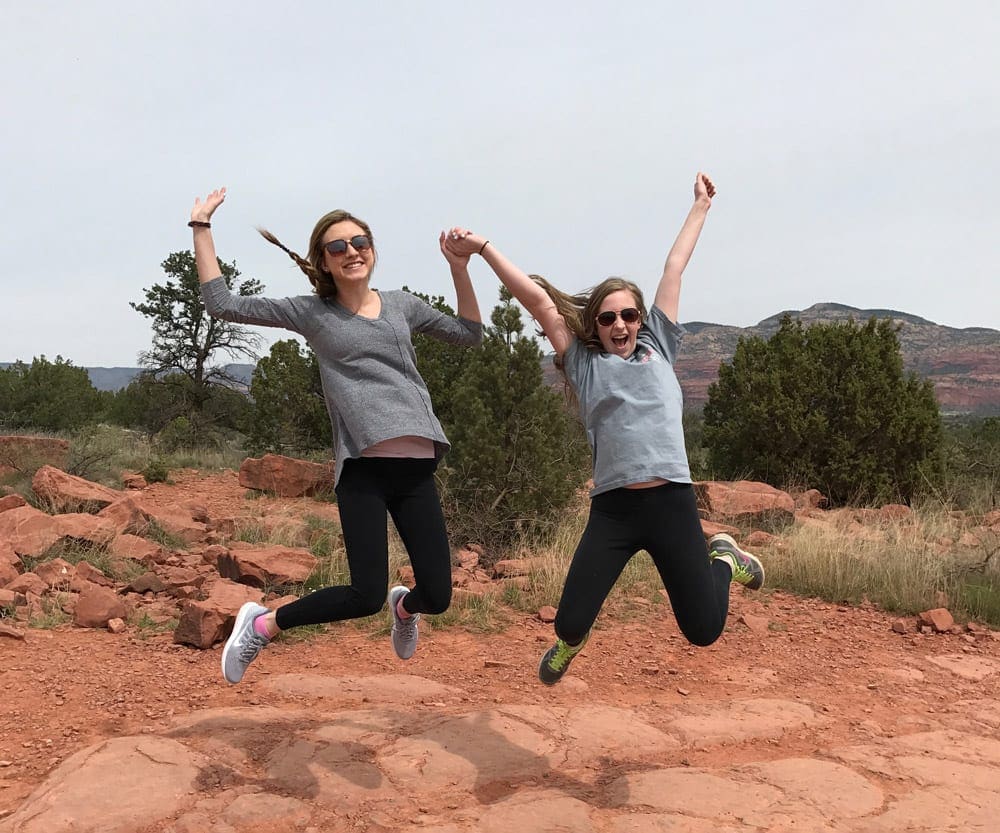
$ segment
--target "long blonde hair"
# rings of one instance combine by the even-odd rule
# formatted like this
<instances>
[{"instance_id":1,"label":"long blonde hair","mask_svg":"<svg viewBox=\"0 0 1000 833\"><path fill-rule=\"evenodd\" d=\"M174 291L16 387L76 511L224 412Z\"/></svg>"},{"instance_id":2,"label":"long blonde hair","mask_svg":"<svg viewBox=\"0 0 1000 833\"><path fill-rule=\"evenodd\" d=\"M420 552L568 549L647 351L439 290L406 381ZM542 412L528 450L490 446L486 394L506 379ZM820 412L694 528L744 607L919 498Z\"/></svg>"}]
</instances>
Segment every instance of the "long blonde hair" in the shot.
<instances>
[{"instance_id":1,"label":"long blonde hair","mask_svg":"<svg viewBox=\"0 0 1000 833\"><path fill-rule=\"evenodd\" d=\"M377 263L377 252L374 239L368 224L345 210L338 209L326 214L317 221L310 238L307 260L288 248L270 232L264 228L257 228L258 232L269 242L284 250L307 276L317 295L324 298L334 298L337 293L336 285L329 272L324 269L324 257L323 236L329 227L340 222L350 221L359 226L371 242L373 257Z\"/></svg>"}]
</instances>

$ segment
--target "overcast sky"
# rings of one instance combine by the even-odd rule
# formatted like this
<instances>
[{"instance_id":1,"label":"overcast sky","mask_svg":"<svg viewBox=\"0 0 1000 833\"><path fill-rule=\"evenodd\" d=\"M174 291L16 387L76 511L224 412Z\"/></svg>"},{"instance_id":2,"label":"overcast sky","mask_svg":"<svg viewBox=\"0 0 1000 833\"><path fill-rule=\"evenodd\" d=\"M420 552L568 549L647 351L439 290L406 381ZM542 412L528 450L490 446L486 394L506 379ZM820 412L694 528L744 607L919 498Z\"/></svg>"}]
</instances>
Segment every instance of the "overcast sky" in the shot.
<instances>
[{"instance_id":1,"label":"overcast sky","mask_svg":"<svg viewBox=\"0 0 1000 833\"><path fill-rule=\"evenodd\" d=\"M684 282L679 318L745 326L780 311L828 300L863 308L894 308L954 327L1000 327L997 255L1000 229L1000 14L995 0L672 4L660 2L298 2L57 2L0 0L0 101L2 105L0 362L59 354L81 366L133 366L152 338L149 323L128 305L164 276L159 265L169 253L192 247L187 221L194 197L224 184L230 195L212 223L219 254L276 296L306 293L310 285L282 252L255 235L262 224L302 253L316 219L333 208L346 208L371 223L380 252L374 287L409 287L454 298L436 234L456 223L485 234L518 264L576 292L614 273L635 279L651 298L667 251L690 205L696 171L712 175L719 192ZM485 314L494 306L498 284L487 266L474 258L471 272Z\"/></svg>"}]
</instances>

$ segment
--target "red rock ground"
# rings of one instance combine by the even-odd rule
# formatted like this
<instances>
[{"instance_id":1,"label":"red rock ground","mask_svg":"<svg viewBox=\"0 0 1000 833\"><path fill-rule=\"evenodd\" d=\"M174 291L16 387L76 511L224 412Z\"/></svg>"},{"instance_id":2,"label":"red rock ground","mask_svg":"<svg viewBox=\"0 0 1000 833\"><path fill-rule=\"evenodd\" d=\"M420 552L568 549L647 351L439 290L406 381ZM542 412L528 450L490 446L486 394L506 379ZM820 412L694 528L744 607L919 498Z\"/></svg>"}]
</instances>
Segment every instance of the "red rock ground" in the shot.
<instances>
[{"instance_id":1,"label":"red rock ground","mask_svg":"<svg viewBox=\"0 0 1000 833\"><path fill-rule=\"evenodd\" d=\"M314 698L268 685L296 674L332 678L408 674L461 691L447 702L396 703L397 708L462 714L511 706L580 707L604 703L645 715L689 714L694 707L725 708L732 719L733 737L687 742L665 764L715 771L736 765L799 758L829 761L847 747L885 744L914 733L958 729L997 741L999 721L985 715L997 713L1000 643L991 635L898 635L891 630L891 616L872 609L846 608L770 590L753 596L735 588L729 628L717 645L699 650L685 643L665 605L654 606L644 618L627 621L606 617L565 681L549 690L535 678L536 662L551 640L551 626L522 613L501 633L483 634L425 624L417 657L405 664L394 657L386 636L375 636L351 624L331 626L325 634L279 641L266 650L240 686L226 686L219 672L220 648L204 651L173 644L169 633L144 638L132 629L121 635L66 626L50 630L29 630L24 641L0 637L0 816L0 831L34 830L27 821L14 824L15 812L31 801L31 795L69 756L107 738L167 734L180 718L218 709L275 707L292 711L312 707ZM177 485L149 487L158 500L198 497L214 516L232 514L235 501L246 501L233 476L221 475L207 478L185 477ZM761 700L805 704L822 719L819 724L753 738L737 731L755 719L745 706ZM313 810L313 826L302 829L399 830L373 810L342 818L329 808ZM572 788L576 799L596 805L610 778L627 773L632 765L614 765L600 777ZM513 777L510 785L500 778L482 786L474 797L485 808L519 790ZM865 777L885 791L886 803L900 786L896 775L865 770ZM779 829L846 830L889 829L877 826L841 826L818 813L812 825ZM441 811L433 795L421 794L406 815ZM136 821L135 830L187 830L168 820L148 828ZM745 614L767 617L758 633L740 621ZM618 821L594 822L596 830L632 830ZM953 830L986 830L973 819ZM478 829L466 822L433 830ZM649 829L703 830L695 825ZM749 825L718 829L763 830ZM523 830L563 830L557 825Z\"/></svg>"}]
</instances>

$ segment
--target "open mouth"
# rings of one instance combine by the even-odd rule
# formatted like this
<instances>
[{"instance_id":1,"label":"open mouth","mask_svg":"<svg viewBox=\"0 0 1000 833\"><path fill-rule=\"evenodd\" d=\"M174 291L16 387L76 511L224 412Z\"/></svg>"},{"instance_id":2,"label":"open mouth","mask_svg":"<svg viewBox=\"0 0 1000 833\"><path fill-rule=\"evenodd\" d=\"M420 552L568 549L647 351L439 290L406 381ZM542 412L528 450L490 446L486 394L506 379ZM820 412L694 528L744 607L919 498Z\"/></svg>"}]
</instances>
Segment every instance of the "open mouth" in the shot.
<instances>
[{"instance_id":1,"label":"open mouth","mask_svg":"<svg viewBox=\"0 0 1000 833\"><path fill-rule=\"evenodd\" d=\"M611 340L614 345L619 348L626 347L628 343L628 335L626 334L624 335L616 336L612 336Z\"/></svg>"}]
</instances>

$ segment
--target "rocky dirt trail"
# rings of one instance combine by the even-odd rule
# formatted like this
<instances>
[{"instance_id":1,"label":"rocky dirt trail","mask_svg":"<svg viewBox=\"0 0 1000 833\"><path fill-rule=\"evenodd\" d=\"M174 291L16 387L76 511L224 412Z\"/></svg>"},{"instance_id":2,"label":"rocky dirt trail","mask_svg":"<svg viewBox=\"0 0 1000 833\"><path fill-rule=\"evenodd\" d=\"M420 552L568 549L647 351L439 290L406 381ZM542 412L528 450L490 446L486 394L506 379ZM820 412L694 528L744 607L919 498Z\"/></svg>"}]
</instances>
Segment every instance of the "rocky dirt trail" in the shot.
<instances>
[{"instance_id":1,"label":"rocky dirt trail","mask_svg":"<svg viewBox=\"0 0 1000 833\"><path fill-rule=\"evenodd\" d=\"M220 678L220 644L203 651L130 625L120 634L93 627L19 628L16 637L0 635L0 833L241 833L252 830L465 833L765 833L995 833L1000 827L1000 642L993 631L895 634L891 616L867 607L841 607L772 591L750 594L736 587L727 632L712 648L692 648L681 636L666 603L648 604L627 618L605 615L564 681L548 689L535 676L538 659L552 640L551 625L517 612L502 633L475 633L423 623L419 652L409 663L396 660L386 635L371 635L372 625L336 624L323 633L278 640L266 650L237 687ZM142 498L165 508L192 500L211 518L233 518L248 510L271 520L304 511L294 501L251 500L232 472L205 477L187 472L174 483L144 487ZM23 507L6 510L34 523L39 513ZM169 558L183 564L201 559L182 552ZM311 502L310 515L334 507Z\"/></svg>"},{"instance_id":2,"label":"rocky dirt trail","mask_svg":"<svg viewBox=\"0 0 1000 833\"><path fill-rule=\"evenodd\" d=\"M28 632L25 641L0 640L0 833L244 831L375 831L669 833L988 831L1000 830L1000 643L991 635L896 635L885 613L797 599L775 592L754 597L735 590L730 628L717 645L699 650L685 644L665 606L654 607L642 621L605 621L565 679L550 690L535 680L535 665L551 636L550 627L525 616L497 635L425 627L417 657L405 664L394 657L387 639L344 624L309 639L279 641L267 649L239 686L226 686L219 673L220 650L201 651L173 644L168 634L148 638L72 628Z\"/></svg>"}]
</instances>

